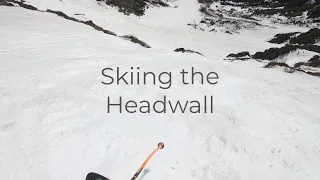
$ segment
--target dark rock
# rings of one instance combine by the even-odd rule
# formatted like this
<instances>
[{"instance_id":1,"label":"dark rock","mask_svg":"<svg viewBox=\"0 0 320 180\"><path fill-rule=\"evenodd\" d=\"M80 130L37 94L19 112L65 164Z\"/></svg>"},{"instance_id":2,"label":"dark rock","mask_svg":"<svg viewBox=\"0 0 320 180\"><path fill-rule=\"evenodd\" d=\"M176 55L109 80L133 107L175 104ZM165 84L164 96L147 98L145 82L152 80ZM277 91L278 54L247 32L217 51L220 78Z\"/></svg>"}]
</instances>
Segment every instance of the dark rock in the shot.
<instances>
[{"instance_id":1,"label":"dark rock","mask_svg":"<svg viewBox=\"0 0 320 180\"><path fill-rule=\"evenodd\" d=\"M295 68L297 68L301 66L302 65L306 66L319 68L320 66L320 56L318 55L313 56L308 62L299 62L294 65Z\"/></svg>"},{"instance_id":2,"label":"dark rock","mask_svg":"<svg viewBox=\"0 0 320 180\"><path fill-rule=\"evenodd\" d=\"M198 0L199 3L211 4L216 0Z\"/></svg>"},{"instance_id":3,"label":"dark rock","mask_svg":"<svg viewBox=\"0 0 320 180\"><path fill-rule=\"evenodd\" d=\"M38 11L38 9L37 8L33 6L28 4L24 4L23 0L22 2L12 1L16 3L21 7L31 10Z\"/></svg>"},{"instance_id":4,"label":"dark rock","mask_svg":"<svg viewBox=\"0 0 320 180\"><path fill-rule=\"evenodd\" d=\"M147 48L151 48L151 46L150 46L146 43L131 35L127 35L123 36L120 36L123 38L127 40L129 40L134 43L140 44L142 46Z\"/></svg>"},{"instance_id":5,"label":"dark rock","mask_svg":"<svg viewBox=\"0 0 320 180\"><path fill-rule=\"evenodd\" d=\"M90 26L99 31L101 31L105 33L106 34L112 35L116 36L117 35L113 32L108 30L106 30L99 26L95 24L91 21L85 21L81 22L83 23Z\"/></svg>"},{"instance_id":6,"label":"dark rock","mask_svg":"<svg viewBox=\"0 0 320 180\"><path fill-rule=\"evenodd\" d=\"M247 51L242 51L244 52L235 53L237 54L232 53L227 56L228 57L239 58L240 57L249 56L250 58L250 53Z\"/></svg>"},{"instance_id":7,"label":"dark rock","mask_svg":"<svg viewBox=\"0 0 320 180\"><path fill-rule=\"evenodd\" d=\"M0 0L0 6L14 6L12 3L8 2L5 0Z\"/></svg>"},{"instance_id":8,"label":"dark rock","mask_svg":"<svg viewBox=\"0 0 320 180\"><path fill-rule=\"evenodd\" d=\"M316 7L308 12L308 18L319 18L320 16L320 6L316 6Z\"/></svg>"},{"instance_id":9,"label":"dark rock","mask_svg":"<svg viewBox=\"0 0 320 180\"><path fill-rule=\"evenodd\" d=\"M112 6L118 7L119 11L124 13L127 14L134 14L138 16L140 16L144 15L144 10L145 12L146 6L147 4L145 0L99 0L105 2L107 5Z\"/></svg>"},{"instance_id":10,"label":"dark rock","mask_svg":"<svg viewBox=\"0 0 320 180\"><path fill-rule=\"evenodd\" d=\"M60 11L56 11L49 9L47 9L46 12L52 13L64 18L70 20L77 22L81 22L81 21L72 17L70 17L64 13Z\"/></svg>"},{"instance_id":11,"label":"dark rock","mask_svg":"<svg viewBox=\"0 0 320 180\"><path fill-rule=\"evenodd\" d=\"M273 39L269 40L268 42L272 43L279 44L283 43L287 41L293 36L299 33L300 32L294 32L290 33L286 33L280 34L276 34Z\"/></svg>"},{"instance_id":12,"label":"dark rock","mask_svg":"<svg viewBox=\"0 0 320 180\"><path fill-rule=\"evenodd\" d=\"M319 53L320 53L320 46L316 45L299 45L295 46L298 47L298 48L314 52Z\"/></svg>"},{"instance_id":13,"label":"dark rock","mask_svg":"<svg viewBox=\"0 0 320 180\"><path fill-rule=\"evenodd\" d=\"M286 45L280 48L270 48L266 50L263 52L257 52L253 55L251 57L255 59L270 60L275 60L275 59L288 54L291 52L295 51L298 49L306 50L318 53L320 53L320 46L316 45Z\"/></svg>"},{"instance_id":14,"label":"dark rock","mask_svg":"<svg viewBox=\"0 0 320 180\"><path fill-rule=\"evenodd\" d=\"M298 44L302 45L309 44L313 44L317 43L320 39L320 29L316 28L312 29L311 28L308 32L302 33L296 37L294 37L288 42L291 44Z\"/></svg>"},{"instance_id":15,"label":"dark rock","mask_svg":"<svg viewBox=\"0 0 320 180\"><path fill-rule=\"evenodd\" d=\"M313 56L311 59L310 59L306 65L308 66L315 67L320 67L320 56L318 55Z\"/></svg>"},{"instance_id":16,"label":"dark rock","mask_svg":"<svg viewBox=\"0 0 320 180\"><path fill-rule=\"evenodd\" d=\"M263 52L258 52L253 55L252 58L256 59L269 60L273 60L277 58L285 55L293 51L297 50L297 47L292 45L286 45L280 48L272 48L268 49Z\"/></svg>"},{"instance_id":17,"label":"dark rock","mask_svg":"<svg viewBox=\"0 0 320 180\"><path fill-rule=\"evenodd\" d=\"M296 68L300 67L300 66L305 64L307 62L299 62L294 64L294 68Z\"/></svg>"},{"instance_id":18,"label":"dark rock","mask_svg":"<svg viewBox=\"0 0 320 180\"><path fill-rule=\"evenodd\" d=\"M200 23L206 23L206 21L205 20L201 20Z\"/></svg>"},{"instance_id":19,"label":"dark rock","mask_svg":"<svg viewBox=\"0 0 320 180\"><path fill-rule=\"evenodd\" d=\"M268 64L263 67L266 68L272 68L276 66L278 66L290 68L290 66L289 66L285 63L273 62L269 62Z\"/></svg>"},{"instance_id":20,"label":"dark rock","mask_svg":"<svg viewBox=\"0 0 320 180\"><path fill-rule=\"evenodd\" d=\"M305 66L317 68L320 68L320 57L319 55L315 55L315 56L311 58L308 62L299 62L294 65L294 67L295 69L308 74L311 75L316 76L320 76L320 72L311 72L301 69L300 70L301 66Z\"/></svg>"},{"instance_id":21,"label":"dark rock","mask_svg":"<svg viewBox=\"0 0 320 180\"><path fill-rule=\"evenodd\" d=\"M131 14L135 14L136 16L140 16L144 15L145 11L148 7L148 3L149 4L156 6L168 7L169 5L161 0L154 1L152 0L96 0L98 1L102 1L107 4L107 5L116 7L118 8L120 12L122 12L127 15Z\"/></svg>"},{"instance_id":22,"label":"dark rock","mask_svg":"<svg viewBox=\"0 0 320 180\"><path fill-rule=\"evenodd\" d=\"M316 18L318 18L320 15L319 7L320 1L316 0L315 3L308 3L307 4L308 0L281 0L269 1L269 2L265 0L265 1L258 6L264 7L263 9L259 8L256 8L253 13L253 15L263 15L261 16L279 15L284 16L288 18L287 22L289 22L295 24L305 25L311 22L309 21L303 22L299 20L295 20L296 17L303 15L304 12L307 12L309 20L310 18L313 22L317 21Z\"/></svg>"},{"instance_id":23,"label":"dark rock","mask_svg":"<svg viewBox=\"0 0 320 180\"><path fill-rule=\"evenodd\" d=\"M178 48L173 51L177 52L188 53L194 53L198 54L202 56L204 56L204 55L196 51L191 50L182 48Z\"/></svg>"}]
</instances>

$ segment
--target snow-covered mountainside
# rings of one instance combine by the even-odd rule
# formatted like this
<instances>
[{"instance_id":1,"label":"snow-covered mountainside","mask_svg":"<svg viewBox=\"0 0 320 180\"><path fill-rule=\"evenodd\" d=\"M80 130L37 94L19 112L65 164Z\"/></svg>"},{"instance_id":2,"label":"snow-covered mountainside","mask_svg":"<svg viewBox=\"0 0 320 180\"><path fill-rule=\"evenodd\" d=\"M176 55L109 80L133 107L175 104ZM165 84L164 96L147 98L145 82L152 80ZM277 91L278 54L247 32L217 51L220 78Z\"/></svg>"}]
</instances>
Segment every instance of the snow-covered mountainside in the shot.
<instances>
[{"instance_id":1,"label":"snow-covered mountainside","mask_svg":"<svg viewBox=\"0 0 320 180\"><path fill-rule=\"evenodd\" d=\"M130 179L146 157L161 140L166 147L154 156L138 179L143 180L167 179L208 180L271 180L318 180L320 176L320 110L319 51L317 22L302 24L275 22L276 17L283 20L288 17L277 14L269 17L254 15L253 11L272 8L263 4L242 7L245 2L225 1L209 1L205 3L194 0L141 1L146 9L139 16L124 9L120 10L122 5L97 0L36 0L16 1L0 0L0 174L2 179L27 180L71 180L84 179L88 172L98 172L112 179ZM170 113L171 105L167 104L167 113L157 113L152 107L149 113L128 112L128 108L122 106L122 114L115 105L108 109L108 101L119 102L121 97L124 104L131 100L130 112L136 109L132 101L141 107L141 101L155 102L167 98L171 103L201 101L200 113L191 113L188 106L186 113ZM130 72L125 77L130 83L130 73L136 77L137 72L154 72L156 82L136 85L137 79L133 79L133 85L118 84L105 85L111 79L104 75L104 68L113 68L111 75L115 77L117 67L121 73ZM179 81L181 69L191 72L192 68L203 73L217 72L217 84L202 84L198 75L193 85ZM172 73L172 83L166 83L168 76L160 77L162 72ZM209 98L209 107L203 107L205 96ZM309 0L306 5L318 2ZM262 68L267 67L281 66L281 68Z\"/></svg>"},{"instance_id":2,"label":"snow-covered mountainside","mask_svg":"<svg viewBox=\"0 0 320 180\"><path fill-rule=\"evenodd\" d=\"M319 44L320 35L318 9L319 1L276 1L272 3L264 0L255 1L243 0L224 1L202 0L164 0L160 1L146 0L135 1L93 0L48 0L44 1L40 0L28 0L18 4L25 7L51 13L55 13L60 16L66 18L84 22L88 25L94 24L96 30L103 29L107 31L135 42L141 42L142 46L172 51L182 48L191 52L196 52L214 60L219 59L225 59L231 53L248 52L250 57L243 59L264 60L264 64L272 60L272 63L286 61L282 58L297 50L305 50L311 53L320 54L320 48ZM283 51L286 47L274 50L274 48L279 48L285 45L270 43L270 39L277 35L285 33L296 33L303 34L308 32L312 27L319 30L315 33L299 39L313 39L315 42L301 46L301 41L294 41L299 46ZM301 62L305 62L310 61L312 57L301 56ZM320 72L320 65L316 65L316 72ZM265 52L262 56L255 56L256 53ZM269 52L273 53L269 59ZM244 58L237 57L236 60ZM18 2L16 1L10 0L10 2ZM294 69L294 65L289 68ZM320 75L318 73L311 75ZM272 51L268 50L273 47ZM294 70L301 71L301 69Z\"/></svg>"}]
</instances>

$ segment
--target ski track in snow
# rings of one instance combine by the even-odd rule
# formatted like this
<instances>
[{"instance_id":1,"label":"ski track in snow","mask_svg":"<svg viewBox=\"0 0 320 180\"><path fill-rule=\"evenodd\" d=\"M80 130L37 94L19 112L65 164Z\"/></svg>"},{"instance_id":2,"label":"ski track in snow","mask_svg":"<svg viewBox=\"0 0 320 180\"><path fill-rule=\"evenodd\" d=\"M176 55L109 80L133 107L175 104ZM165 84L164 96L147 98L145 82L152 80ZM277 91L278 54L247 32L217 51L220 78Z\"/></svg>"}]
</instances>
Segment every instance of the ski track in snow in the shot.
<instances>
[{"instance_id":1,"label":"ski track in snow","mask_svg":"<svg viewBox=\"0 0 320 180\"><path fill-rule=\"evenodd\" d=\"M18 180L62 179L66 180L83 179L88 172L93 171L98 172L112 179L129 179L160 140L166 145L148 164L140 179L147 180L157 179L234 180L246 179L275 180L317 180L320 176L318 169L320 165L320 115L319 111L320 105L319 78L299 73L288 74L275 69L263 69L259 62L239 62L215 61L195 55L190 55L143 48L130 42L98 32L87 26L69 21L52 14L36 12L14 7L0 7L0 118L0 173L3 179ZM188 69L192 66L204 72L216 71L221 78L216 86L202 86L198 84L188 88L175 81L170 90L161 90L152 86L102 86L101 70L106 67L118 67L127 69L131 66L155 72L172 71L174 80L179 80L177 72L183 68ZM106 96L138 100L157 100L166 94L171 100L199 99L204 95L214 95L214 114L128 114L106 113Z\"/></svg>"}]
</instances>

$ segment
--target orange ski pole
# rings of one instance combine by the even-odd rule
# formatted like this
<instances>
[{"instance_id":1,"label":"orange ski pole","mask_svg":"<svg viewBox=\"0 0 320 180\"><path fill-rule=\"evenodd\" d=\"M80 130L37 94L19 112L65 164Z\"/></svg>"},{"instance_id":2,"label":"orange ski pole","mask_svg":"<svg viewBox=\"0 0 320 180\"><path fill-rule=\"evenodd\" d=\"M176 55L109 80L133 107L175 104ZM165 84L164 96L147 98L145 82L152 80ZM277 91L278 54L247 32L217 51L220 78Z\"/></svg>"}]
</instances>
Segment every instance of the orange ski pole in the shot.
<instances>
[{"instance_id":1,"label":"orange ski pole","mask_svg":"<svg viewBox=\"0 0 320 180\"><path fill-rule=\"evenodd\" d=\"M132 180L136 180L139 175L148 162L152 157L159 149L163 149L164 147L164 143L160 142L159 144L158 142L158 147L151 153L140 167L131 179Z\"/></svg>"}]
</instances>

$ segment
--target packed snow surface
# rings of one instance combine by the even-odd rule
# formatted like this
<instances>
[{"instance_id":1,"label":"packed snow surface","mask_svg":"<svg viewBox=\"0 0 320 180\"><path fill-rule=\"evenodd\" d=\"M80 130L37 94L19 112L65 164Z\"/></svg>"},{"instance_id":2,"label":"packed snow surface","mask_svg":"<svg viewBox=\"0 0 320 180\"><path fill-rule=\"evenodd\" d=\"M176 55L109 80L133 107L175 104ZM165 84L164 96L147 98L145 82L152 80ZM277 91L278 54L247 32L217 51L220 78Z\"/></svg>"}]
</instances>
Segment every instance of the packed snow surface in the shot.
<instances>
[{"instance_id":1,"label":"packed snow surface","mask_svg":"<svg viewBox=\"0 0 320 180\"><path fill-rule=\"evenodd\" d=\"M193 54L183 54L154 49L146 49L125 40L99 32L88 26L63 19L53 14L31 11L16 7L0 7L0 163L1 180L82 180L90 170L100 173L114 180L129 179L160 140L165 143L165 148L155 155L141 175L140 180L176 180L180 179L209 180L318 180L320 163L320 83L319 78L300 73L287 74L276 69L263 69L260 62L232 62L206 58ZM147 114L106 112L106 97L116 98L121 96L126 100L145 100L155 101L160 99L165 95L172 100L185 100L200 99L205 95L214 97L214 113L201 114L181 113L158 114L154 112ZM141 69L158 73L171 70L174 81L171 88L166 90L153 85L105 85L100 82L106 79L101 74L101 70L107 67L114 68L118 67L125 71L137 66ZM198 80L193 86L187 86L178 81L179 71L185 69L190 71L191 67L204 73L213 71L219 74L218 85L201 85ZM227 51L229 47L219 46L222 50Z\"/></svg>"}]
</instances>

